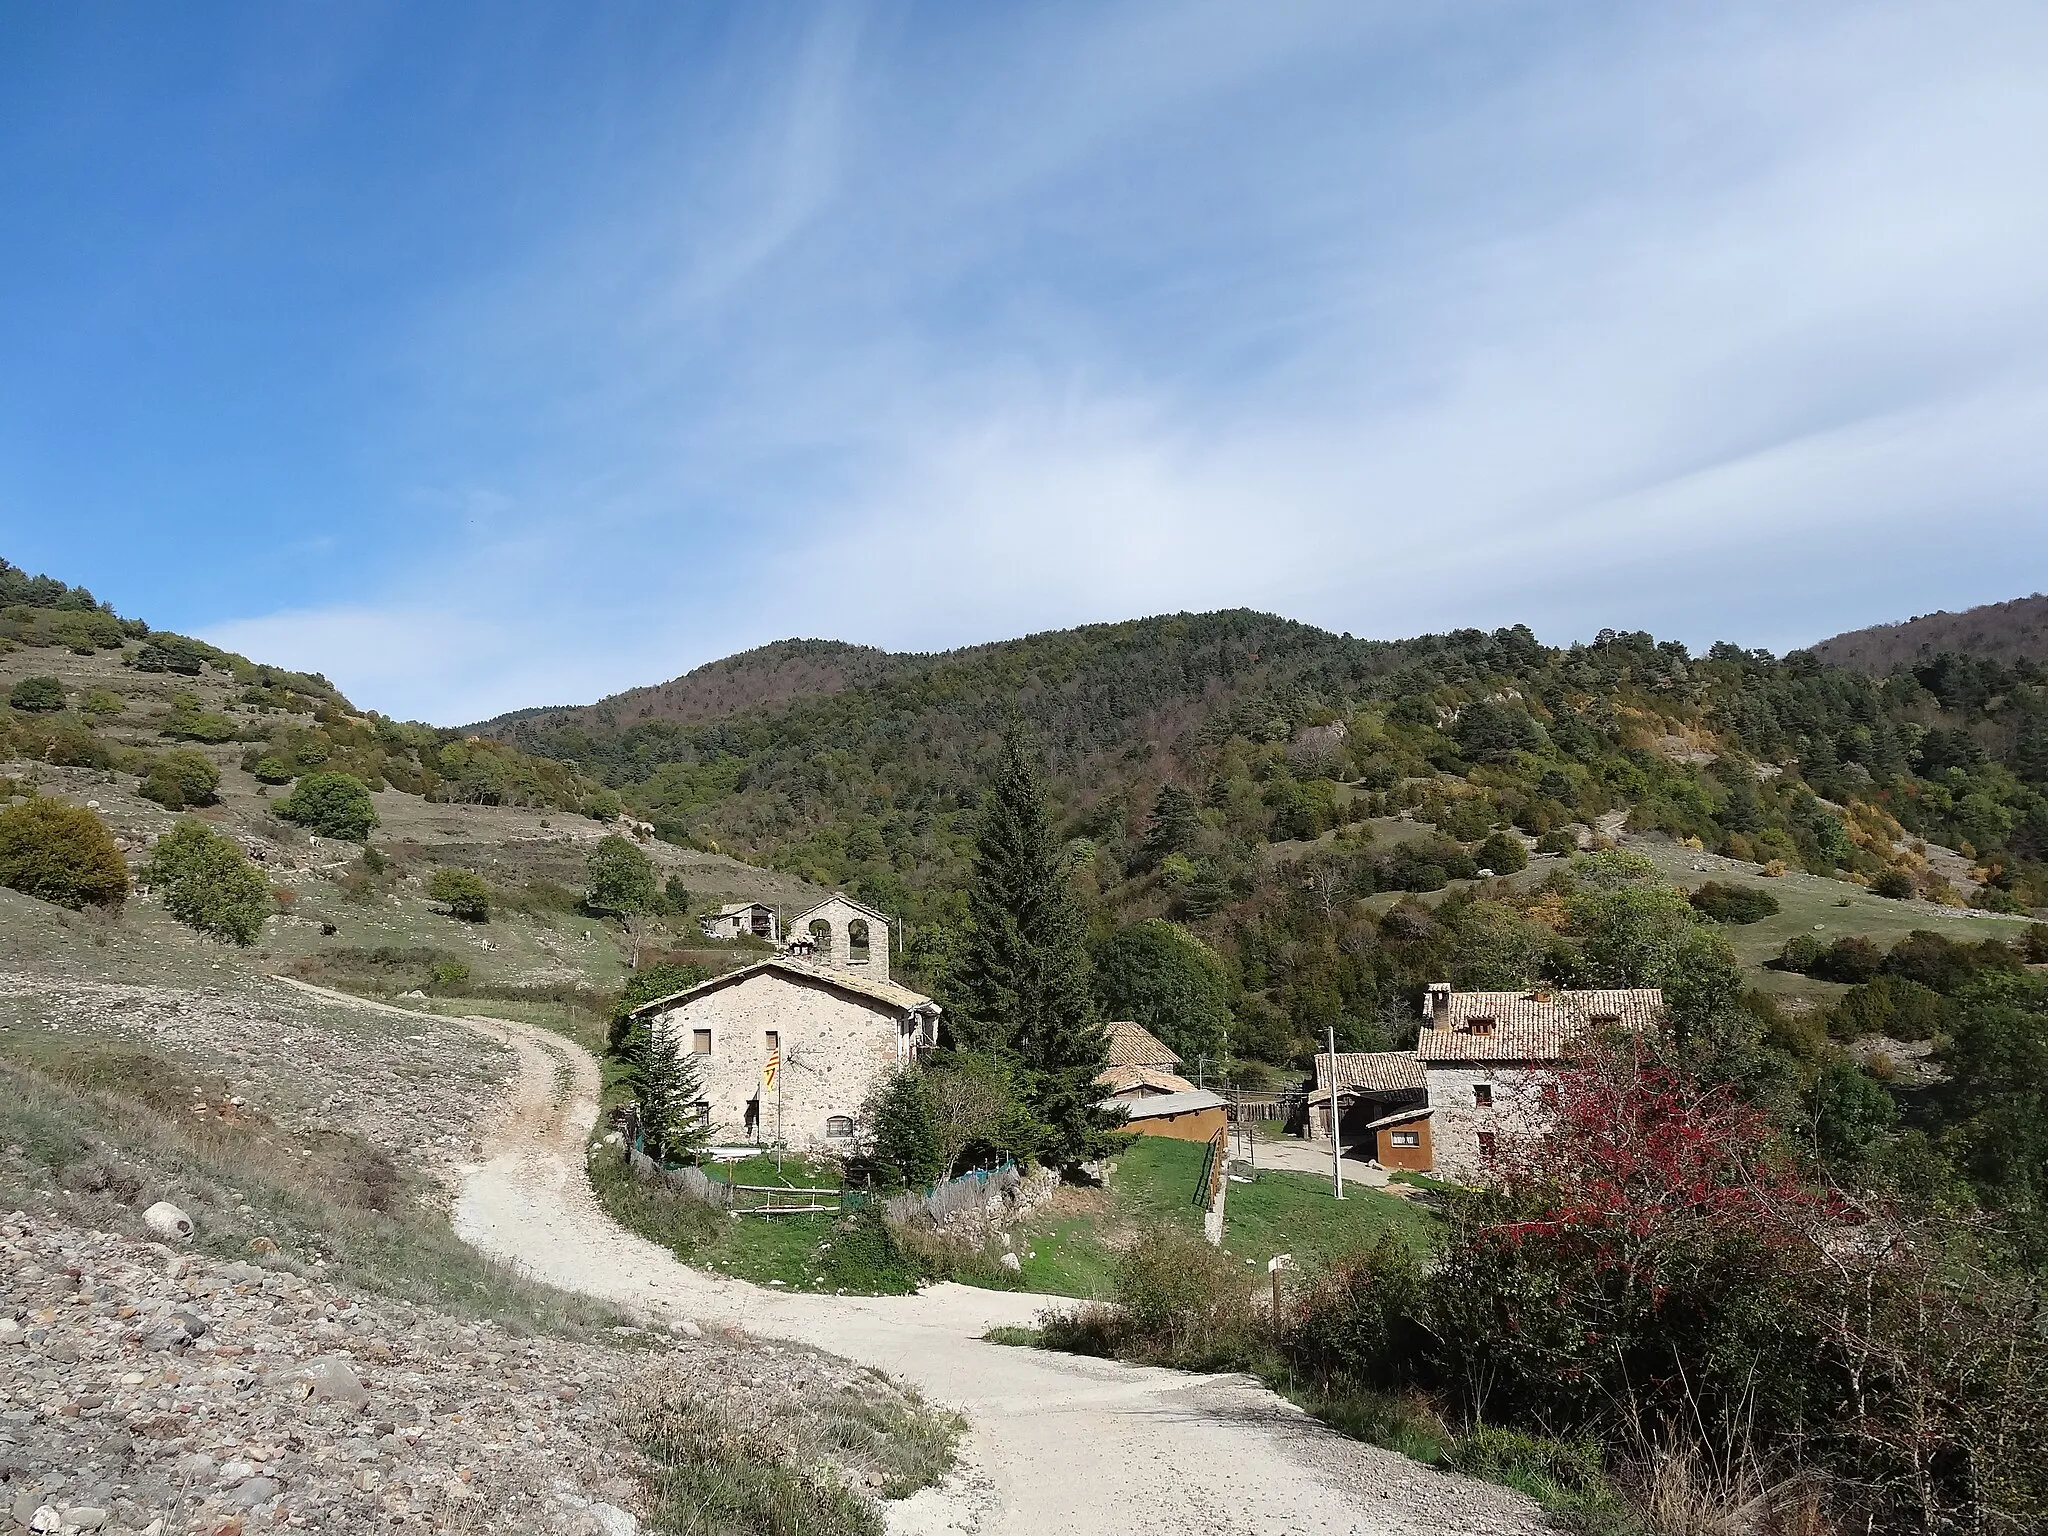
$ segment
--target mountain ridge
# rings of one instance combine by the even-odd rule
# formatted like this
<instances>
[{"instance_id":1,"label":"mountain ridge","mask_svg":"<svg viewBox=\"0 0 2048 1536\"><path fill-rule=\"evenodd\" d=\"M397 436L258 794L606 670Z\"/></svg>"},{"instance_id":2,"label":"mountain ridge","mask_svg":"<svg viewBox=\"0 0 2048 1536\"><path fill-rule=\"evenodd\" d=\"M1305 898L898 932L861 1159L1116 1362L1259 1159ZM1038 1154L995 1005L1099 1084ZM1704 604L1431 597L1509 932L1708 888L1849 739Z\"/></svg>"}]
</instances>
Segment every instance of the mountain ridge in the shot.
<instances>
[{"instance_id":1,"label":"mountain ridge","mask_svg":"<svg viewBox=\"0 0 2048 1536\"><path fill-rule=\"evenodd\" d=\"M1868 626L1832 636L1807 648L1824 662L1871 676L1882 676L1899 667L1934 658L1945 652L2008 663L2019 661L2048 662L2048 594L2038 593L1954 612L1940 610L1901 621Z\"/></svg>"}]
</instances>

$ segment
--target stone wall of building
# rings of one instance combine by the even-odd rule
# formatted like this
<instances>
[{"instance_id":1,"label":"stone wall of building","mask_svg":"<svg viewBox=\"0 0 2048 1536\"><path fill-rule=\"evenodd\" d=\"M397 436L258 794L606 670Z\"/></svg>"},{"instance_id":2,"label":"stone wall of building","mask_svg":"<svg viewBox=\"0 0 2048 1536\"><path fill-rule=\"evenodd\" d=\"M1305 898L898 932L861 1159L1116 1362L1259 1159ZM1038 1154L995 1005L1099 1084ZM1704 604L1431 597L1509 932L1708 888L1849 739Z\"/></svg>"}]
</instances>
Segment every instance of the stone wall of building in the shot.
<instances>
[{"instance_id":1,"label":"stone wall of building","mask_svg":"<svg viewBox=\"0 0 2048 1536\"><path fill-rule=\"evenodd\" d=\"M1512 1140L1540 1132L1544 1121L1542 1090L1555 1074L1548 1067L1484 1063L1430 1064L1426 1066L1428 1102L1432 1109L1431 1132L1436 1175L1455 1182L1479 1185L1495 1176L1496 1167L1482 1154L1480 1133L1493 1133L1500 1155L1508 1154ZM1493 1103L1489 1109L1476 1106L1475 1088L1481 1085L1491 1086Z\"/></svg>"},{"instance_id":2,"label":"stone wall of building","mask_svg":"<svg viewBox=\"0 0 2048 1536\"><path fill-rule=\"evenodd\" d=\"M768 969L735 983L703 993L656 1017L656 1028L675 1032L682 1049L690 1051L696 1030L710 1031L710 1054L697 1059L716 1140L735 1143L747 1139L745 1110L749 1100L759 1099L760 1114L754 1140L777 1140L776 1095L760 1087L770 1031L778 1032L781 1054L781 1140L792 1147L846 1150L847 1142L827 1137L828 1119L846 1115L859 1125L862 1107L874 1087L909 1059L915 1048L916 1034L904 1030L901 1012L879 1001L850 996L824 983Z\"/></svg>"},{"instance_id":3,"label":"stone wall of building","mask_svg":"<svg viewBox=\"0 0 2048 1536\"><path fill-rule=\"evenodd\" d=\"M829 942L820 942L813 958L814 963L844 970L878 981L890 980L890 928L885 920L842 898L835 896L806 912L792 923L789 937L811 933L821 922L828 931ZM869 943L867 958L854 960L850 942L850 927L856 921L867 924Z\"/></svg>"}]
</instances>

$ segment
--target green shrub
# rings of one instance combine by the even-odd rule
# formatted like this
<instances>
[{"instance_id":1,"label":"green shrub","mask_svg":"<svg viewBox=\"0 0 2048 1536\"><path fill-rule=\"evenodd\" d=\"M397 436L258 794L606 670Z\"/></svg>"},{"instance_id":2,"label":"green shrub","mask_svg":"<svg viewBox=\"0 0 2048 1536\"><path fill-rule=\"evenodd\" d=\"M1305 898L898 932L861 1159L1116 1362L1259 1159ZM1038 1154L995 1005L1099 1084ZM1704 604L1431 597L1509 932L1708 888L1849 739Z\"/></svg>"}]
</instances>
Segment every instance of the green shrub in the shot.
<instances>
[{"instance_id":1,"label":"green shrub","mask_svg":"<svg viewBox=\"0 0 2048 1536\"><path fill-rule=\"evenodd\" d=\"M469 967L463 962L441 962L434 967L429 985L434 991L446 993L458 992L469 984L471 976Z\"/></svg>"},{"instance_id":2,"label":"green shrub","mask_svg":"<svg viewBox=\"0 0 2048 1536\"><path fill-rule=\"evenodd\" d=\"M1567 827L1556 827L1539 837L1536 846L1536 851L1541 854L1571 856L1578 851L1577 835Z\"/></svg>"},{"instance_id":3,"label":"green shrub","mask_svg":"<svg viewBox=\"0 0 2048 1536\"><path fill-rule=\"evenodd\" d=\"M1870 889L1879 896L1896 900L1912 899L1916 894L1916 887L1912 877L1903 870L1888 869L1876 877L1871 883Z\"/></svg>"},{"instance_id":4,"label":"green shrub","mask_svg":"<svg viewBox=\"0 0 2048 1536\"><path fill-rule=\"evenodd\" d=\"M297 776L297 769L272 755L261 755L249 770L259 782L272 785L284 785Z\"/></svg>"},{"instance_id":5,"label":"green shrub","mask_svg":"<svg viewBox=\"0 0 2048 1536\"><path fill-rule=\"evenodd\" d=\"M214 654L212 648L182 636L162 632L149 640L136 655L133 664L139 671L191 675L199 674L210 654Z\"/></svg>"},{"instance_id":6,"label":"green shrub","mask_svg":"<svg viewBox=\"0 0 2048 1536\"><path fill-rule=\"evenodd\" d=\"M52 799L38 798L0 811L0 884L38 899L73 908L89 905L118 906L125 900L129 887L126 863L103 822L89 810Z\"/></svg>"},{"instance_id":7,"label":"green shrub","mask_svg":"<svg viewBox=\"0 0 2048 1536\"><path fill-rule=\"evenodd\" d=\"M219 744L232 740L239 731L236 723L224 715L196 709L174 709L163 724L162 735L173 739L198 741L209 744Z\"/></svg>"},{"instance_id":8,"label":"green shrub","mask_svg":"<svg viewBox=\"0 0 2048 1536\"><path fill-rule=\"evenodd\" d=\"M7 701L15 709L32 713L42 713L62 710L66 704L64 690L57 678L46 676L33 676L22 680L13 686Z\"/></svg>"},{"instance_id":9,"label":"green shrub","mask_svg":"<svg viewBox=\"0 0 2048 1536\"><path fill-rule=\"evenodd\" d=\"M369 792L362 781L347 773L319 772L302 776L291 794L275 804L275 814L319 835L340 840L364 841L379 821Z\"/></svg>"},{"instance_id":10,"label":"green shrub","mask_svg":"<svg viewBox=\"0 0 2048 1536\"><path fill-rule=\"evenodd\" d=\"M1776 969L1805 974L1820 959L1824 946L1809 934L1798 934L1787 940L1774 964Z\"/></svg>"},{"instance_id":11,"label":"green shrub","mask_svg":"<svg viewBox=\"0 0 2048 1536\"><path fill-rule=\"evenodd\" d=\"M120 696L108 690L95 688L88 691L82 700L80 707L84 713L98 719L111 718L122 713L126 706Z\"/></svg>"},{"instance_id":12,"label":"green shrub","mask_svg":"<svg viewBox=\"0 0 2048 1536\"><path fill-rule=\"evenodd\" d=\"M1519 837L1505 831L1496 831L1485 837L1473 854L1474 863L1481 868L1492 870L1496 876L1505 876L1525 870L1529 862L1527 850Z\"/></svg>"},{"instance_id":13,"label":"green shrub","mask_svg":"<svg viewBox=\"0 0 2048 1536\"><path fill-rule=\"evenodd\" d=\"M1689 897L1691 905L1707 917L1727 925L1746 925L1777 914L1781 905L1773 894L1758 888L1709 880Z\"/></svg>"},{"instance_id":14,"label":"green shrub","mask_svg":"<svg viewBox=\"0 0 2048 1536\"><path fill-rule=\"evenodd\" d=\"M1886 954L1873 942L1859 936L1837 938L1808 968L1808 973L1820 979L1850 984L1867 982L1877 975L1884 964Z\"/></svg>"},{"instance_id":15,"label":"green shrub","mask_svg":"<svg viewBox=\"0 0 2048 1536\"><path fill-rule=\"evenodd\" d=\"M245 947L253 943L271 909L270 886L236 842L198 820L185 819L157 842L143 876L162 898L166 910L183 923L207 935Z\"/></svg>"},{"instance_id":16,"label":"green shrub","mask_svg":"<svg viewBox=\"0 0 2048 1536\"><path fill-rule=\"evenodd\" d=\"M139 795L173 811L215 804L220 777L219 769L205 755L190 749L177 749L164 754L152 762L137 791Z\"/></svg>"},{"instance_id":17,"label":"green shrub","mask_svg":"<svg viewBox=\"0 0 2048 1536\"><path fill-rule=\"evenodd\" d=\"M469 921L484 921L489 918L491 892L482 878L469 870L445 866L435 871L428 883L427 892L430 899L445 904L450 916Z\"/></svg>"}]
</instances>

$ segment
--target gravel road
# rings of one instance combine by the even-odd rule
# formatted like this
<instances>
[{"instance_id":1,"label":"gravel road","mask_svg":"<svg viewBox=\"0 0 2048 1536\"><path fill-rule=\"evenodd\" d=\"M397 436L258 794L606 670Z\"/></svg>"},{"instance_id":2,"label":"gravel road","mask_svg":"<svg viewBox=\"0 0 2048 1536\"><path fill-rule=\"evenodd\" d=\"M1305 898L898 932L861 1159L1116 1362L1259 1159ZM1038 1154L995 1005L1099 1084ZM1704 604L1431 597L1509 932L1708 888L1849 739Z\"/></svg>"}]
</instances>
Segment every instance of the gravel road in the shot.
<instances>
[{"instance_id":1,"label":"gravel road","mask_svg":"<svg viewBox=\"0 0 2048 1536\"><path fill-rule=\"evenodd\" d=\"M1534 1504L1500 1487L1440 1472L1330 1432L1278 1397L1242 1377L1200 1376L987 1344L978 1337L994 1324L1026 1324L1055 1299L940 1284L908 1297L866 1298L786 1295L691 1269L657 1246L617 1227L599 1208L583 1171L587 1130L595 1121L600 1072L589 1053L543 1030L499 1019L467 1022L518 1051L521 1072L502 1121L487 1137L485 1161L465 1170L454 1214L462 1238L553 1286L595 1296L665 1321L737 1325L758 1336L799 1340L894 1373L970 1421L961 1467L943 1486L890 1507L891 1527L898 1532L1113 1533L1117 1536L1431 1532L1524 1533L1546 1528Z\"/></svg>"}]
</instances>

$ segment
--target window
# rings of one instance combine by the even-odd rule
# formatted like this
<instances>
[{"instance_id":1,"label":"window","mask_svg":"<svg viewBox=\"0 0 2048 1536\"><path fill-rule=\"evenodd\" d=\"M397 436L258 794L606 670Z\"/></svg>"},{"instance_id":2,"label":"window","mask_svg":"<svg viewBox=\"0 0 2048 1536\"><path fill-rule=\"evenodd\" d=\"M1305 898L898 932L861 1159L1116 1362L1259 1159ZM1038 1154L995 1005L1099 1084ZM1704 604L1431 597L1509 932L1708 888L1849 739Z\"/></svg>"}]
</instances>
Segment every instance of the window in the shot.
<instances>
[{"instance_id":1,"label":"window","mask_svg":"<svg viewBox=\"0 0 2048 1536\"><path fill-rule=\"evenodd\" d=\"M766 1030L765 1035L765 1048L768 1054L774 1054L779 1052L780 1044L779 1030Z\"/></svg>"},{"instance_id":2,"label":"window","mask_svg":"<svg viewBox=\"0 0 2048 1536\"><path fill-rule=\"evenodd\" d=\"M1493 1088L1491 1084L1475 1084L1473 1090L1475 1107L1482 1108L1491 1108L1493 1104Z\"/></svg>"},{"instance_id":3,"label":"window","mask_svg":"<svg viewBox=\"0 0 2048 1536\"><path fill-rule=\"evenodd\" d=\"M1481 1015L1470 1018L1469 1023L1469 1032L1481 1035L1492 1035L1496 1023L1494 1017Z\"/></svg>"},{"instance_id":4,"label":"window","mask_svg":"<svg viewBox=\"0 0 2048 1536\"><path fill-rule=\"evenodd\" d=\"M1492 1132L1480 1132L1477 1137L1479 1152L1482 1161L1491 1163L1496 1157L1496 1135Z\"/></svg>"},{"instance_id":5,"label":"window","mask_svg":"<svg viewBox=\"0 0 2048 1536\"><path fill-rule=\"evenodd\" d=\"M870 942L868 925L864 920L856 919L849 923L847 931L848 938L849 964L866 964L870 959Z\"/></svg>"},{"instance_id":6,"label":"window","mask_svg":"<svg viewBox=\"0 0 2048 1536\"><path fill-rule=\"evenodd\" d=\"M708 1102L699 1100L692 1107L695 1113L697 1127L701 1129L709 1129L711 1125L711 1112Z\"/></svg>"},{"instance_id":7,"label":"window","mask_svg":"<svg viewBox=\"0 0 2048 1536\"><path fill-rule=\"evenodd\" d=\"M851 1139L854 1134L854 1121L848 1116L836 1115L828 1118L826 1132L827 1138L838 1139Z\"/></svg>"},{"instance_id":8,"label":"window","mask_svg":"<svg viewBox=\"0 0 2048 1536\"><path fill-rule=\"evenodd\" d=\"M692 1054L709 1057L712 1053L712 1032L708 1029L698 1029L692 1031Z\"/></svg>"},{"instance_id":9,"label":"window","mask_svg":"<svg viewBox=\"0 0 2048 1536\"><path fill-rule=\"evenodd\" d=\"M834 939L832 926L827 920L820 918L810 922L807 930L813 946L815 956L828 963L834 959Z\"/></svg>"},{"instance_id":10,"label":"window","mask_svg":"<svg viewBox=\"0 0 2048 1536\"><path fill-rule=\"evenodd\" d=\"M1419 1132L1411 1130L1395 1130L1390 1133L1391 1145L1395 1147L1419 1147L1420 1141Z\"/></svg>"}]
</instances>

